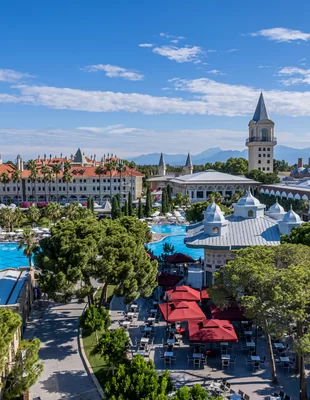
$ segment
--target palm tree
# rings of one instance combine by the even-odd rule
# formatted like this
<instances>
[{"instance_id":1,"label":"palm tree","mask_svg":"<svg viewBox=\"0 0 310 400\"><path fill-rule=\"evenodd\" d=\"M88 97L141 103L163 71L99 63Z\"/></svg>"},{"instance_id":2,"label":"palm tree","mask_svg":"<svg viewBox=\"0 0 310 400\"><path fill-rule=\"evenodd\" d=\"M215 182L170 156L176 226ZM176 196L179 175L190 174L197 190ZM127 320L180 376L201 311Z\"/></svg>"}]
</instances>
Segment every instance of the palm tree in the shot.
<instances>
[{"instance_id":1,"label":"palm tree","mask_svg":"<svg viewBox=\"0 0 310 400\"><path fill-rule=\"evenodd\" d=\"M98 166L95 170L95 174L99 176L99 203L101 203L101 176L104 172L104 170L103 166L99 165L101 166Z\"/></svg>"},{"instance_id":2,"label":"palm tree","mask_svg":"<svg viewBox=\"0 0 310 400\"><path fill-rule=\"evenodd\" d=\"M7 174L9 173L3 172L0 177L1 184L2 182L4 185L4 190L6 194L6 186L9 182L10 183L11 180L9 175Z\"/></svg>"},{"instance_id":3,"label":"palm tree","mask_svg":"<svg viewBox=\"0 0 310 400\"><path fill-rule=\"evenodd\" d=\"M80 217L82 209L83 211L85 210L81 207L80 207L78 203L72 203L65 207L65 213L68 219L73 220L77 219Z\"/></svg>"},{"instance_id":4,"label":"palm tree","mask_svg":"<svg viewBox=\"0 0 310 400\"><path fill-rule=\"evenodd\" d=\"M44 182L45 196L45 200L47 203L47 183L49 180L51 173L50 168L46 165L42 167L41 172L43 176Z\"/></svg>"},{"instance_id":5,"label":"palm tree","mask_svg":"<svg viewBox=\"0 0 310 400\"><path fill-rule=\"evenodd\" d=\"M38 170L37 172L35 161L31 160L28 163L28 164L30 168L30 173L29 178L32 184L32 197L35 198L34 191L35 193L35 183L38 177Z\"/></svg>"},{"instance_id":6,"label":"palm tree","mask_svg":"<svg viewBox=\"0 0 310 400\"><path fill-rule=\"evenodd\" d=\"M20 207L17 207L14 211L14 222L17 226L19 228L21 223L24 219L24 214Z\"/></svg>"},{"instance_id":7,"label":"palm tree","mask_svg":"<svg viewBox=\"0 0 310 400\"><path fill-rule=\"evenodd\" d=\"M18 250L23 250L23 254L28 258L30 266L32 270L33 263L32 265L32 256L39 248L38 242L37 242L36 238L35 233L30 230L25 230L21 239L18 246Z\"/></svg>"},{"instance_id":8,"label":"palm tree","mask_svg":"<svg viewBox=\"0 0 310 400\"><path fill-rule=\"evenodd\" d=\"M64 175L63 173L63 178L62 178L64 183L66 183L67 189L67 203L69 203L68 193L69 189L69 188L68 184L72 182L72 176L69 171L70 170L65 170Z\"/></svg>"},{"instance_id":9,"label":"palm tree","mask_svg":"<svg viewBox=\"0 0 310 400\"><path fill-rule=\"evenodd\" d=\"M6 227L9 232L11 231L11 228L13 224L15 216L15 212L14 210L10 208L5 207L1 209L0 214L1 224Z\"/></svg>"},{"instance_id":10,"label":"palm tree","mask_svg":"<svg viewBox=\"0 0 310 400\"><path fill-rule=\"evenodd\" d=\"M61 166L60 164L56 164L52 166L52 170L56 178L56 200L58 203L58 176L61 170Z\"/></svg>"},{"instance_id":11,"label":"palm tree","mask_svg":"<svg viewBox=\"0 0 310 400\"><path fill-rule=\"evenodd\" d=\"M119 171L120 175L120 187L119 191L120 199L121 201L121 195L122 179L122 171L123 173L126 169L125 163L121 160L120 160L116 167L118 173Z\"/></svg>"},{"instance_id":12,"label":"palm tree","mask_svg":"<svg viewBox=\"0 0 310 400\"><path fill-rule=\"evenodd\" d=\"M45 215L50 221L54 223L60 218L61 214L61 208L59 204L55 202L51 202L46 206L44 211Z\"/></svg>"},{"instance_id":13,"label":"palm tree","mask_svg":"<svg viewBox=\"0 0 310 400\"><path fill-rule=\"evenodd\" d=\"M110 160L106 165L106 170L110 172L110 201L112 201L112 173L115 169L116 164L114 160Z\"/></svg>"},{"instance_id":14,"label":"palm tree","mask_svg":"<svg viewBox=\"0 0 310 400\"><path fill-rule=\"evenodd\" d=\"M12 174L12 178L13 182L17 184L17 204L19 207L19 186L22 175L22 173L19 169L15 169L13 173Z\"/></svg>"},{"instance_id":15,"label":"palm tree","mask_svg":"<svg viewBox=\"0 0 310 400\"><path fill-rule=\"evenodd\" d=\"M27 212L27 216L30 221L36 225L41 217L41 213L37 206L36 205L32 205L32 206L28 208Z\"/></svg>"},{"instance_id":16,"label":"palm tree","mask_svg":"<svg viewBox=\"0 0 310 400\"><path fill-rule=\"evenodd\" d=\"M69 161L65 161L64 166L64 171L67 172L71 169L71 163Z\"/></svg>"}]
</instances>

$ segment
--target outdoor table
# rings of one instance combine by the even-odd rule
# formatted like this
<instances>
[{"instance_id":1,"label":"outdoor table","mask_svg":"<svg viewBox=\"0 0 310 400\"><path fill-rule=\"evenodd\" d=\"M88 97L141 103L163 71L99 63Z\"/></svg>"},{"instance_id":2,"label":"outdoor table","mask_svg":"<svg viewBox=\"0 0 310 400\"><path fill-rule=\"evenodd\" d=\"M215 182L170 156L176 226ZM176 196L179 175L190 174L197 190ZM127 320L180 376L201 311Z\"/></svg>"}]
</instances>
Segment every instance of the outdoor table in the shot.
<instances>
[{"instance_id":1,"label":"outdoor table","mask_svg":"<svg viewBox=\"0 0 310 400\"><path fill-rule=\"evenodd\" d=\"M283 343L274 343L274 347L277 349L284 349L285 347Z\"/></svg>"},{"instance_id":2,"label":"outdoor table","mask_svg":"<svg viewBox=\"0 0 310 400\"><path fill-rule=\"evenodd\" d=\"M154 322L155 320L155 318L153 317L149 317L148 319L147 317L147 322Z\"/></svg>"},{"instance_id":3,"label":"outdoor table","mask_svg":"<svg viewBox=\"0 0 310 400\"><path fill-rule=\"evenodd\" d=\"M255 347L255 343L253 342L246 342L246 346L249 347Z\"/></svg>"},{"instance_id":4,"label":"outdoor table","mask_svg":"<svg viewBox=\"0 0 310 400\"><path fill-rule=\"evenodd\" d=\"M209 385L210 389L218 389L216 390L220 389L220 388L222 384L221 382L211 382L210 387Z\"/></svg>"},{"instance_id":5,"label":"outdoor table","mask_svg":"<svg viewBox=\"0 0 310 400\"><path fill-rule=\"evenodd\" d=\"M174 353L172 352L167 351L164 353L164 357L173 357Z\"/></svg>"},{"instance_id":6,"label":"outdoor table","mask_svg":"<svg viewBox=\"0 0 310 400\"><path fill-rule=\"evenodd\" d=\"M157 313L157 309L150 309L149 313L152 314L156 314Z\"/></svg>"},{"instance_id":7,"label":"outdoor table","mask_svg":"<svg viewBox=\"0 0 310 400\"><path fill-rule=\"evenodd\" d=\"M151 332L152 331L152 327L145 326L143 330L145 331L143 332Z\"/></svg>"},{"instance_id":8,"label":"outdoor table","mask_svg":"<svg viewBox=\"0 0 310 400\"><path fill-rule=\"evenodd\" d=\"M202 354L200 353L193 353L193 356L191 356L195 359L201 359L202 358Z\"/></svg>"},{"instance_id":9,"label":"outdoor table","mask_svg":"<svg viewBox=\"0 0 310 400\"><path fill-rule=\"evenodd\" d=\"M132 323L129 321L123 321L122 324L122 326L127 326L127 327Z\"/></svg>"},{"instance_id":10,"label":"outdoor table","mask_svg":"<svg viewBox=\"0 0 310 400\"><path fill-rule=\"evenodd\" d=\"M235 393L229 396L231 397L228 397L232 400L241 400L241 395L236 393Z\"/></svg>"},{"instance_id":11,"label":"outdoor table","mask_svg":"<svg viewBox=\"0 0 310 400\"><path fill-rule=\"evenodd\" d=\"M289 357L280 357L280 360L282 363L286 362L290 362L290 361Z\"/></svg>"},{"instance_id":12,"label":"outdoor table","mask_svg":"<svg viewBox=\"0 0 310 400\"><path fill-rule=\"evenodd\" d=\"M174 344L175 343L175 339L174 338L172 339L167 339L167 344Z\"/></svg>"},{"instance_id":13,"label":"outdoor table","mask_svg":"<svg viewBox=\"0 0 310 400\"><path fill-rule=\"evenodd\" d=\"M139 305L134 304L130 305L130 307L131 309L135 309L139 307L137 306Z\"/></svg>"},{"instance_id":14,"label":"outdoor table","mask_svg":"<svg viewBox=\"0 0 310 400\"><path fill-rule=\"evenodd\" d=\"M140 341L142 343L149 343L149 338L145 337L142 337Z\"/></svg>"},{"instance_id":15,"label":"outdoor table","mask_svg":"<svg viewBox=\"0 0 310 400\"><path fill-rule=\"evenodd\" d=\"M153 306L157 306L158 305L158 301L153 301Z\"/></svg>"},{"instance_id":16,"label":"outdoor table","mask_svg":"<svg viewBox=\"0 0 310 400\"><path fill-rule=\"evenodd\" d=\"M133 353L136 355L149 356L149 353L143 350L137 350L137 351Z\"/></svg>"},{"instance_id":17,"label":"outdoor table","mask_svg":"<svg viewBox=\"0 0 310 400\"><path fill-rule=\"evenodd\" d=\"M127 315L127 317L134 317L136 314L133 312L128 312Z\"/></svg>"},{"instance_id":18,"label":"outdoor table","mask_svg":"<svg viewBox=\"0 0 310 400\"><path fill-rule=\"evenodd\" d=\"M228 342L222 342L221 341L220 346L228 347Z\"/></svg>"},{"instance_id":19,"label":"outdoor table","mask_svg":"<svg viewBox=\"0 0 310 400\"><path fill-rule=\"evenodd\" d=\"M221 359L224 360L230 360L230 354L223 354L222 356L221 354Z\"/></svg>"},{"instance_id":20,"label":"outdoor table","mask_svg":"<svg viewBox=\"0 0 310 400\"><path fill-rule=\"evenodd\" d=\"M260 361L260 356L251 356L251 361Z\"/></svg>"},{"instance_id":21,"label":"outdoor table","mask_svg":"<svg viewBox=\"0 0 310 400\"><path fill-rule=\"evenodd\" d=\"M251 336L253 332L251 331L244 331L244 334L248 336Z\"/></svg>"}]
</instances>

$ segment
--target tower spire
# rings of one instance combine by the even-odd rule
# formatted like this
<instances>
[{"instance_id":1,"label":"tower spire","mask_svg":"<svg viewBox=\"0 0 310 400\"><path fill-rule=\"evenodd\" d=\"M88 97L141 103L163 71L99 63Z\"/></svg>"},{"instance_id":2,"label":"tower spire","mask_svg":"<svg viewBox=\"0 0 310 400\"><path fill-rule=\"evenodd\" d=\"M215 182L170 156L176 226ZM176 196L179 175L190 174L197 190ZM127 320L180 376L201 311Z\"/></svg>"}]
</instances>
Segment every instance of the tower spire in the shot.
<instances>
[{"instance_id":1,"label":"tower spire","mask_svg":"<svg viewBox=\"0 0 310 400\"><path fill-rule=\"evenodd\" d=\"M192 162L190 153L188 153L188 154L185 165L187 167L192 167Z\"/></svg>"},{"instance_id":2,"label":"tower spire","mask_svg":"<svg viewBox=\"0 0 310 400\"><path fill-rule=\"evenodd\" d=\"M164 156L162 152L160 158L159 163L159 167L165 167L166 164L165 163Z\"/></svg>"},{"instance_id":3,"label":"tower spire","mask_svg":"<svg viewBox=\"0 0 310 400\"><path fill-rule=\"evenodd\" d=\"M264 99L263 94L262 92L261 92L256 108L253 118L254 121L257 122L261 120L264 120L269 119L268 113L266 108Z\"/></svg>"}]
</instances>

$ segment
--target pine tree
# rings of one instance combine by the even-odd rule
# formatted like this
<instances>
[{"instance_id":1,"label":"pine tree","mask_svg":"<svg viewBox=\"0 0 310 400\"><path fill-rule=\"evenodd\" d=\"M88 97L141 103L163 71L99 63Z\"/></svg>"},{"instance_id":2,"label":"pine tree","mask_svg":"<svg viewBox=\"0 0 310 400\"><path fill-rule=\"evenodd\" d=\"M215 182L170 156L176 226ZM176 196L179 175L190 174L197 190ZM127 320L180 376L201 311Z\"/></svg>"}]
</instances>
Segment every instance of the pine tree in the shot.
<instances>
[{"instance_id":1,"label":"pine tree","mask_svg":"<svg viewBox=\"0 0 310 400\"><path fill-rule=\"evenodd\" d=\"M114 196L112 200L112 212L111 210L112 219L116 219L120 217L121 215L121 211L119 207L119 203L117 197L118 196Z\"/></svg>"},{"instance_id":2,"label":"pine tree","mask_svg":"<svg viewBox=\"0 0 310 400\"><path fill-rule=\"evenodd\" d=\"M133 212L132 205L132 195L131 190L128 195L128 216L132 216Z\"/></svg>"},{"instance_id":3,"label":"pine tree","mask_svg":"<svg viewBox=\"0 0 310 400\"><path fill-rule=\"evenodd\" d=\"M129 201L125 200L124 209L124 216L128 216L128 202Z\"/></svg>"},{"instance_id":4,"label":"pine tree","mask_svg":"<svg viewBox=\"0 0 310 400\"><path fill-rule=\"evenodd\" d=\"M162 212L164 215L167 211L167 195L165 187L163 190L162 188Z\"/></svg>"},{"instance_id":5,"label":"pine tree","mask_svg":"<svg viewBox=\"0 0 310 400\"><path fill-rule=\"evenodd\" d=\"M144 217L143 208L141 200L141 198L139 198L138 209L138 218L141 219Z\"/></svg>"},{"instance_id":6,"label":"pine tree","mask_svg":"<svg viewBox=\"0 0 310 400\"><path fill-rule=\"evenodd\" d=\"M147 188L146 199L145 213L148 218L151 214L152 208L152 200L150 188Z\"/></svg>"},{"instance_id":7,"label":"pine tree","mask_svg":"<svg viewBox=\"0 0 310 400\"><path fill-rule=\"evenodd\" d=\"M94 211L94 198L91 198L90 201L90 208L93 213Z\"/></svg>"},{"instance_id":8,"label":"pine tree","mask_svg":"<svg viewBox=\"0 0 310 400\"><path fill-rule=\"evenodd\" d=\"M91 208L90 203L90 199L88 196L87 201L87 209L90 209Z\"/></svg>"}]
</instances>

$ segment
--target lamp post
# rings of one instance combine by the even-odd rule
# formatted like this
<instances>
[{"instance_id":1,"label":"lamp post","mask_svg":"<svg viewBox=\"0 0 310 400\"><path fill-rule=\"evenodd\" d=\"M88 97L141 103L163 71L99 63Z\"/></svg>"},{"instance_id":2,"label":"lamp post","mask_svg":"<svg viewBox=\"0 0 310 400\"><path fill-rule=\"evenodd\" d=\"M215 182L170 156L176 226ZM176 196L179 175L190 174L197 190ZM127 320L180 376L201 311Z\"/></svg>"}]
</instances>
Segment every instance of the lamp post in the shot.
<instances>
[{"instance_id":1,"label":"lamp post","mask_svg":"<svg viewBox=\"0 0 310 400\"><path fill-rule=\"evenodd\" d=\"M168 328L168 309L169 301L171 301L172 297L172 295L168 295L167 291L165 294L166 308L166 324Z\"/></svg>"}]
</instances>

